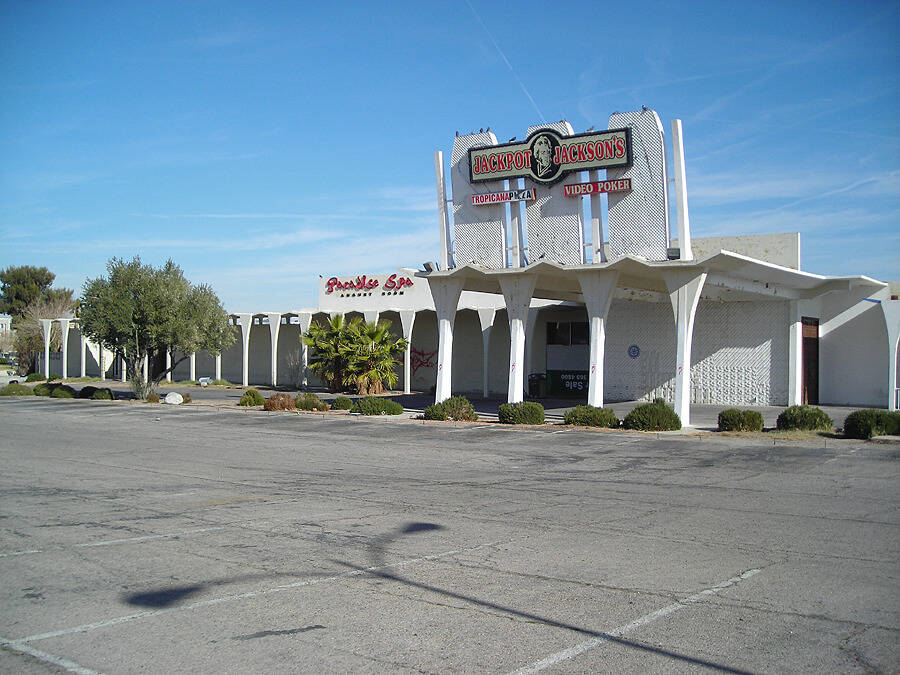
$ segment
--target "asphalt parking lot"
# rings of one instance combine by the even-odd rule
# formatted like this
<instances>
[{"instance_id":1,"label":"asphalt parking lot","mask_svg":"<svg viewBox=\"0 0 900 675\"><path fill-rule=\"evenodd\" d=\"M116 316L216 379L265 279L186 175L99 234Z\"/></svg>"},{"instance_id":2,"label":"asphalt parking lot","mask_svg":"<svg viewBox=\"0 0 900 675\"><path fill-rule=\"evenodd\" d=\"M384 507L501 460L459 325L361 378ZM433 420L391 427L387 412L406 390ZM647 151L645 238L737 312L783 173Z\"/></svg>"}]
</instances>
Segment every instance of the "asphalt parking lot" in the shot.
<instances>
[{"instance_id":1,"label":"asphalt parking lot","mask_svg":"<svg viewBox=\"0 0 900 675\"><path fill-rule=\"evenodd\" d=\"M62 400L0 400L0 595L0 671L7 672L667 672L897 672L900 661L900 518L898 514L900 446L834 439L779 443L749 439L472 425Z\"/></svg>"}]
</instances>

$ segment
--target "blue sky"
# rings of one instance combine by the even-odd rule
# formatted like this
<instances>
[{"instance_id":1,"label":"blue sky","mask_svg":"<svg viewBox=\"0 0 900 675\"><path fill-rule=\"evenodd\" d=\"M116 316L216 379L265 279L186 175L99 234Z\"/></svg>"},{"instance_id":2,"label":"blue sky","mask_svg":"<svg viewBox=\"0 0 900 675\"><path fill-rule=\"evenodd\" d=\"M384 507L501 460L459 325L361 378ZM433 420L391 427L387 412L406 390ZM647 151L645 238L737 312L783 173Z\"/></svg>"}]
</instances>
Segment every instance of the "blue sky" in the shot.
<instances>
[{"instance_id":1,"label":"blue sky","mask_svg":"<svg viewBox=\"0 0 900 675\"><path fill-rule=\"evenodd\" d=\"M455 133L490 126L502 142L541 120L569 119L576 131L606 127L610 113L648 106L658 111L667 131L670 119L683 119L693 237L800 231L804 270L826 274L864 274L885 280L900 280L900 6L895 2L611 3L585 2L345 2L0 2L0 265L45 265L57 274L57 285L80 289L85 279L102 275L112 256L160 264L171 256L192 281L210 283L230 311L280 311L316 305L317 277L389 271L439 258L433 151L449 153Z\"/></svg>"}]
</instances>

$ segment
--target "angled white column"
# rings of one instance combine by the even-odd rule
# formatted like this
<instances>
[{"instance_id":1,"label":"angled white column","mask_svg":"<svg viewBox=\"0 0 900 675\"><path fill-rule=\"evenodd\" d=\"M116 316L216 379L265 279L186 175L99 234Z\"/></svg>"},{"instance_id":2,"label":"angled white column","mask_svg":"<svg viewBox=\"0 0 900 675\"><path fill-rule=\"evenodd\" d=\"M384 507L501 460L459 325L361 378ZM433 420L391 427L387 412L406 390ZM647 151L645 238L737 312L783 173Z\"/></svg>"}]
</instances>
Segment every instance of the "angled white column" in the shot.
<instances>
[{"instance_id":1,"label":"angled white column","mask_svg":"<svg viewBox=\"0 0 900 675\"><path fill-rule=\"evenodd\" d=\"M194 352L189 355L189 380L194 381L196 380L196 353Z\"/></svg>"},{"instance_id":2,"label":"angled white column","mask_svg":"<svg viewBox=\"0 0 900 675\"><path fill-rule=\"evenodd\" d=\"M798 301L789 301L789 328L788 383L788 405L800 405L802 401L802 327L800 306Z\"/></svg>"},{"instance_id":3,"label":"angled white column","mask_svg":"<svg viewBox=\"0 0 900 675\"><path fill-rule=\"evenodd\" d=\"M414 310L403 310L399 312L401 322L403 337L408 343L404 352L404 393L407 394L411 393L411 364L412 334L416 313Z\"/></svg>"},{"instance_id":4,"label":"angled white column","mask_svg":"<svg viewBox=\"0 0 900 675\"><path fill-rule=\"evenodd\" d=\"M86 377L86 351L87 341L83 333L80 333L80 377L82 378Z\"/></svg>"},{"instance_id":5,"label":"angled white column","mask_svg":"<svg viewBox=\"0 0 900 675\"><path fill-rule=\"evenodd\" d=\"M221 353L215 354L215 379L220 381L221 377Z\"/></svg>"},{"instance_id":6,"label":"angled white column","mask_svg":"<svg viewBox=\"0 0 900 675\"><path fill-rule=\"evenodd\" d=\"M149 354L145 354L142 361L142 381L147 384L148 381L149 359Z\"/></svg>"},{"instance_id":7,"label":"angled white column","mask_svg":"<svg viewBox=\"0 0 900 675\"><path fill-rule=\"evenodd\" d=\"M253 315L248 313L236 314L238 324L241 328L242 340L242 386L247 388L249 379L249 346Z\"/></svg>"},{"instance_id":8,"label":"angled white column","mask_svg":"<svg viewBox=\"0 0 900 675\"><path fill-rule=\"evenodd\" d=\"M695 315L701 292L707 276L706 272L699 273L694 270L672 270L664 272L664 277L675 317L676 329L675 412L679 415L683 426L690 426L690 383L692 335Z\"/></svg>"},{"instance_id":9,"label":"angled white column","mask_svg":"<svg viewBox=\"0 0 900 675\"><path fill-rule=\"evenodd\" d=\"M486 309L479 309L477 310L482 333L483 351L483 398L489 398L489 351L491 330L496 316L496 310L491 308ZM513 266L518 268L518 265Z\"/></svg>"},{"instance_id":10,"label":"angled white column","mask_svg":"<svg viewBox=\"0 0 900 675\"><path fill-rule=\"evenodd\" d=\"M172 375L171 368L172 362L171 353L171 349L167 347L165 358L165 366L167 371L165 380L170 383L172 382Z\"/></svg>"},{"instance_id":11,"label":"angled white column","mask_svg":"<svg viewBox=\"0 0 900 675\"><path fill-rule=\"evenodd\" d=\"M365 322L370 323L377 323L379 315L379 311L375 310L365 310L363 314Z\"/></svg>"},{"instance_id":12,"label":"angled white column","mask_svg":"<svg viewBox=\"0 0 900 675\"><path fill-rule=\"evenodd\" d=\"M577 274L584 298L590 326L590 359L588 397L588 406L603 407L605 336L606 320L618 277L618 271L601 269L581 272Z\"/></svg>"},{"instance_id":13,"label":"angled white column","mask_svg":"<svg viewBox=\"0 0 900 675\"><path fill-rule=\"evenodd\" d=\"M61 333L61 349L62 379L65 380L68 376L68 337L70 322L70 320L66 318L60 318L56 320L59 322Z\"/></svg>"},{"instance_id":14,"label":"angled white column","mask_svg":"<svg viewBox=\"0 0 900 675\"><path fill-rule=\"evenodd\" d=\"M121 368L121 382L126 383L128 378L127 369L127 365L123 354L120 358Z\"/></svg>"},{"instance_id":15,"label":"angled white column","mask_svg":"<svg viewBox=\"0 0 900 675\"><path fill-rule=\"evenodd\" d=\"M451 397L452 383L452 364L453 330L459 299L463 285L463 281L456 278L439 277L435 278L429 277L428 280L435 306L438 323L438 348L435 402L438 403Z\"/></svg>"},{"instance_id":16,"label":"angled white column","mask_svg":"<svg viewBox=\"0 0 900 675\"><path fill-rule=\"evenodd\" d=\"M508 403L520 402L524 399L525 369L526 329L525 324L528 318L530 304L537 276L529 273L505 276L499 279L504 298L509 319L510 337L510 360L508 384Z\"/></svg>"},{"instance_id":17,"label":"angled white column","mask_svg":"<svg viewBox=\"0 0 900 675\"><path fill-rule=\"evenodd\" d=\"M303 388L308 387L308 370L309 348L301 341L300 383ZM299 312L298 315L300 332L301 336L309 330L312 318L312 312Z\"/></svg>"},{"instance_id":18,"label":"angled white column","mask_svg":"<svg viewBox=\"0 0 900 675\"><path fill-rule=\"evenodd\" d=\"M100 379L105 381L105 374L106 372L103 366L103 349L102 344L98 344L98 355L97 359L100 372Z\"/></svg>"},{"instance_id":19,"label":"angled white column","mask_svg":"<svg viewBox=\"0 0 900 675\"><path fill-rule=\"evenodd\" d=\"M42 319L40 320L44 342L44 374L45 378L49 379L49 363L50 343L50 339L52 324L52 319Z\"/></svg>"},{"instance_id":20,"label":"angled white column","mask_svg":"<svg viewBox=\"0 0 900 675\"><path fill-rule=\"evenodd\" d=\"M281 320L281 313L268 313L269 327L271 346L270 354L271 358L270 365L270 379L273 387L277 385L277 365L278 343L278 338L280 330Z\"/></svg>"},{"instance_id":21,"label":"angled white column","mask_svg":"<svg viewBox=\"0 0 900 675\"><path fill-rule=\"evenodd\" d=\"M607 262L605 256L603 246L602 219L602 205L600 193L593 193L589 196L591 219L591 233L592 263ZM589 172L591 182L599 182L601 178L599 169Z\"/></svg>"},{"instance_id":22,"label":"angled white column","mask_svg":"<svg viewBox=\"0 0 900 675\"><path fill-rule=\"evenodd\" d=\"M881 305L886 324L887 330L889 357L888 380L888 410L894 411L898 410L898 398L900 394L898 390L897 370L898 364L898 347L900 347L900 300L882 300Z\"/></svg>"},{"instance_id":23,"label":"angled white column","mask_svg":"<svg viewBox=\"0 0 900 675\"><path fill-rule=\"evenodd\" d=\"M679 243L681 260L693 260L690 225L687 198L686 179L682 130L682 122L679 118L671 121L675 196L676 200Z\"/></svg>"}]
</instances>

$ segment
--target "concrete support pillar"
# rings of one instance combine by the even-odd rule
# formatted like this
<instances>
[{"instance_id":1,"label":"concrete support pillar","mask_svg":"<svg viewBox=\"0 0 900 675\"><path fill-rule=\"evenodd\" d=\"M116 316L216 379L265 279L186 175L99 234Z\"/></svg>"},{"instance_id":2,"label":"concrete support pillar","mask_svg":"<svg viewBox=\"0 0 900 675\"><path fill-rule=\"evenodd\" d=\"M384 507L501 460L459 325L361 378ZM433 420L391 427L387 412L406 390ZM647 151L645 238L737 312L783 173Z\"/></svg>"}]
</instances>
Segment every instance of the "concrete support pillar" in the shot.
<instances>
[{"instance_id":1,"label":"concrete support pillar","mask_svg":"<svg viewBox=\"0 0 900 675\"><path fill-rule=\"evenodd\" d=\"M269 327L271 346L270 355L271 359L270 364L270 380L273 387L277 386L278 340L278 336L280 331L281 319L281 313L270 313L266 315L269 321Z\"/></svg>"},{"instance_id":2,"label":"concrete support pillar","mask_svg":"<svg viewBox=\"0 0 900 675\"><path fill-rule=\"evenodd\" d=\"M363 314L365 322L370 323L377 323L379 315L379 311L375 310L365 310Z\"/></svg>"},{"instance_id":3,"label":"concrete support pillar","mask_svg":"<svg viewBox=\"0 0 900 675\"><path fill-rule=\"evenodd\" d=\"M672 134L671 141L673 152L674 183L675 191L677 214L680 255L680 259L688 261L693 259L687 196L683 140L682 135L682 122L679 118L671 121Z\"/></svg>"},{"instance_id":4,"label":"concrete support pillar","mask_svg":"<svg viewBox=\"0 0 900 675\"><path fill-rule=\"evenodd\" d=\"M888 362L888 410L895 411L900 407L897 373L898 363L898 348L900 348L900 300L882 300L881 306L885 319L887 330L889 355Z\"/></svg>"},{"instance_id":5,"label":"concrete support pillar","mask_svg":"<svg viewBox=\"0 0 900 675\"><path fill-rule=\"evenodd\" d=\"M196 380L196 353L194 352L189 355L189 380L194 381Z\"/></svg>"},{"instance_id":6,"label":"concrete support pillar","mask_svg":"<svg viewBox=\"0 0 900 675\"><path fill-rule=\"evenodd\" d=\"M173 378L172 377L171 367L172 363L172 353L170 348L167 347L165 357L165 365L167 372L165 378L167 382L171 383Z\"/></svg>"},{"instance_id":7,"label":"concrete support pillar","mask_svg":"<svg viewBox=\"0 0 900 675\"><path fill-rule=\"evenodd\" d=\"M533 311L529 311L527 317L525 324L526 328L525 332L526 340L526 344L524 362L523 378L525 378L533 372L532 364L533 358L533 337L538 317L539 309ZM527 379L524 384L527 386Z\"/></svg>"},{"instance_id":8,"label":"concrete support pillar","mask_svg":"<svg viewBox=\"0 0 900 675\"><path fill-rule=\"evenodd\" d=\"M618 272L613 270L594 270L577 273L584 298L590 326L590 360L588 390L588 406L603 407L604 397L604 376L605 332L606 320L618 277Z\"/></svg>"},{"instance_id":9,"label":"concrete support pillar","mask_svg":"<svg viewBox=\"0 0 900 675\"><path fill-rule=\"evenodd\" d=\"M403 338L408 342L404 354L404 393L407 394L411 393L411 364L412 334L416 312L412 310L404 310L399 312L401 322Z\"/></svg>"},{"instance_id":10,"label":"concrete support pillar","mask_svg":"<svg viewBox=\"0 0 900 675\"><path fill-rule=\"evenodd\" d=\"M50 376L49 367L50 339L53 319L42 319L40 320L44 342L44 358L43 369L45 378L49 379Z\"/></svg>"},{"instance_id":11,"label":"concrete support pillar","mask_svg":"<svg viewBox=\"0 0 900 675\"><path fill-rule=\"evenodd\" d=\"M456 278L441 277L435 278L429 277L428 281L434 302L438 321L438 348L435 402L438 403L452 396L452 364L453 330L459 299L463 285L463 281Z\"/></svg>"},{"instance_id":12,"label":"concrete support pillar","mask_svg":"<svg viewBox=\"0 0 900 675\"><path fill-rule=\"evenodd\" d=\"M61 333L61 360L62 370L61 375L63 380L67 379L68 375L68 343L70 320L66 318L60 318L56 320L59 322Z\"/></svg>"},{"instance_id":13,"label":"concrete support pillar","mask_svg":"<svg viewBox=\"0 0 900 675\"><path fill-rule=\"evenodd\" d=\"M519 274L501 277L499 281L503 294L509 319L510 335L510 349L508 391L508 403L520 402L524 399L525 371L526 325L532 296L537 276L532 274Z\"/></svg>"},{"instance_id":14,"label":"concrete support pillar","mask_svg":"<svg viewBox=\"0 0 900 675\"><path fill-rule=\"evenodd\" d=\"M308 387L308 371L309 349L307 345L303 344L301 339L300 383L303 388ZM301 336L307 332L311 323L312 317L312 312L300 312L298 315L300 332Z\"/></svg>"},{"instance_id":15,"label":"concrete support pillar","mask_svg":"<svg viewBox=\"0 0 900 675\"><path fill-rule=\"evenodd\" d=\"M493 325L496 314L496 309L477 309L482 333L483 351L483 398L489 398L489 350L491 330ZM513 266L518 268L518 265Z\"/></svg>"},{"instance_id":16,"label":"concrete support pillar","mask_svg":"<svg viewBox=\"0 0 900 675\"><path fill-rule=\"evenodd\" d=\"M106 372L103 366L103 345L98 343L98 365L100 372L99 377L100 375L101 380L105 380L105 374Z\"/></svg>"},{"instance_id":17,"label":"concrete support pillar","mask_svg":"<svg viewBox=\"0 0 900 675\"><path fill-rule=\"evenodd\" d=\"M87 342L85 337L83 333L80 333L80 377L82 378L86 377L86 350Z\"/></svg>"},{"instance_id":18,"label":"concrete support pillar","mask_svg":"<svg viewBox=\"0 0 900 675\"><path fill-rule=\"evenodd\" d=\"M121 382L125 383L128 379L127 369L127 365L123 354L120 358L121 370Z\"/></svg>"},{"instance_id":19,"label":"concrete support pillar","mask_svg":"<svg viewBox=\"0 0 900 675\"><path fill-rule=\"evenodd\" d=\"M149 360L149 355L145 354L142 360L142 380L145 384L148 382Z\"/></svg>"},{"instance_id":20,"label":"concrete support pillar","mask_svg":"<svg viewBox=\"0 0 900 675\"><path fill-rule=\"evenodd\" d=\"M789 330L788 387L788 405L800 405L802 401L802 331L801 312L798 300L789 302Z\"/></svg>"},{"instance_id":21,"label":"concrete support pillar","mask_svg":"<svg viewBox=\"0 0 900 675\"><path fill-rule=\"evenodd\" d=\"M695 315L701 292L707 276L706 272L699 273L694 270L671 270L663 273L672 304L676 327L675 411L679 416L684 426L690 426L690 381L692 336Z\"/></svg>"},{"instance_id":22,"label":"concrete support pillar","mask_svg":"<svg viewBox=\"0 0 900 675\"><path fill-rule=\"evenodd\" d=\"M252 324L252 314L246 313L236 314L237 320L237 324L240 326L242 338L242 386L246 388L249 384L249 349L250 335Z\"/></svg>"},{"instance_id":23,"label":"concrete support pillar","mask_svg":"<svg viewBox=\"0 0 900 675\"><path fill-rule=\"evenodd\" d=\"M602 227L602 205L600 193L595 193L590 195L591 235L592 263L596 264L607 261L604 253ZM590 171L590 180L593 182L599 182L601 178L599 170Z\"/></svg>"},{"instance_id":24,"label":"concrete support pillar","mask_svg":"<svg viewBox=\"0 0 900 675\"><path fill-rule=\"evenodd\" d=\"M221 377L221 353L215 355L215 379L220 381Z\"/></svg>"}]
</instances>

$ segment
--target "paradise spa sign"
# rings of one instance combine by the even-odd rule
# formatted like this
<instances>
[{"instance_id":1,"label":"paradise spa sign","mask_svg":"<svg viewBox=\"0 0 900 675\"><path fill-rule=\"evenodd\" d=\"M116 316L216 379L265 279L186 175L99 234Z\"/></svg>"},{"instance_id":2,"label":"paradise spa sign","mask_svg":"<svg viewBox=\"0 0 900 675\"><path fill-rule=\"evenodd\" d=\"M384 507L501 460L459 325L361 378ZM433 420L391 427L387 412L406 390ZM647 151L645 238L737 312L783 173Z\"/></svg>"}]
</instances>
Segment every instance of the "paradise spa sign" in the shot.
<instances>
[{"instance_id":1,"label":"paradise spa sign","mask_svg":"<svg viewBox=\"0 0 900 675\"><path fill-rule=\"evenodd\" d=\"M631 129L620 129L565 136L551 129L538 129L523 142L471 148L469 153L470 182L493 181L523 177L528 177L539 183L548 184L554 183L570 172L631 166L632 161Z\"/></svg>"}]
</instances>

